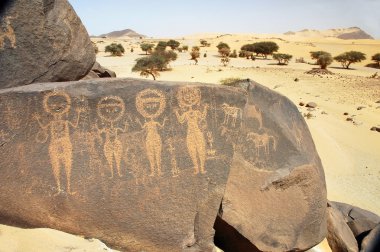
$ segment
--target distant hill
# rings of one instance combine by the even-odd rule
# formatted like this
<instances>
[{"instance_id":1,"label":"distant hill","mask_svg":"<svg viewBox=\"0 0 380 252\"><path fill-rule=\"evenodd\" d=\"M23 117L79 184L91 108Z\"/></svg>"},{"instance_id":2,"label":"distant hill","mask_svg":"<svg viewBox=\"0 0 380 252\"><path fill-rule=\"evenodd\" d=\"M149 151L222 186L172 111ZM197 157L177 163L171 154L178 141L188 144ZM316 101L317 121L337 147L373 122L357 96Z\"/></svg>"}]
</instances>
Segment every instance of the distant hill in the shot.
<instances>
[{"instance_id":1,"label":"distant hill","mask_svg":"<svg viewBox=\"0 0 380 252\"><path fill-rule=\"evenodd\" d=\"M108 33L99 35L98 37L115 37L113 38L122 37L129 37L134 38L145 37L147 36L138 33L130 29L125 29L123 30L117 31L113 31Z\"/></svg>"},{"instance_id":2,"label":"distant hill","mask_svg":"<svg viewBox=\"0 0 380 252\"><path fill-rule=\"evenodd\" d=\"M326 30L314 30L306 29L296 32L290 31L283 34L286 35L295 35L303 37L321 37L323 38L332 37L349 40L352 39L374 39L373 37L358 27L351 27L349 28L332 29Z\"/></svg>"}]
</instances>

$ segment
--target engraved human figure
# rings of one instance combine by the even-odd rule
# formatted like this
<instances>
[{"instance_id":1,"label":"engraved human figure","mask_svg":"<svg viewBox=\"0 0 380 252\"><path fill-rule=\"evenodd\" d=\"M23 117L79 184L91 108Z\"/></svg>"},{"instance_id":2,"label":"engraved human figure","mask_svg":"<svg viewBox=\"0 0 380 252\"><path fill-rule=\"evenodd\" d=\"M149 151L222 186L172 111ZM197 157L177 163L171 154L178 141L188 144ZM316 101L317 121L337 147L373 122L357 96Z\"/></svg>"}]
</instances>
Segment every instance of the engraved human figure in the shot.
<instances>
[{"instance_id":1,"label":"engraved human figure","mask_svg":"<svg viewBox=\"0 0 380 252\"><path fill-rule=\"evenodd\" d=\"M206 144L203 132L200 128L200 123L206 118L208 106L207 103L204 107L202 111L198 109L194 109L193 107L200 104L201 94L199 88L183 87L178 92L178 100L180 107L184 108L187 110L181 114L176 109L175 113L178 120L180 124L187 123L187 137L186 139L188 151L193 163L194 167L194 174L198 174L200 171L202 174L206 173L205 167L206 155Z\"/></svg>"},{"instance_id":2,"label":"engraved human figure","mask_svg":"<svg viewBox=\"0 0 380 252\"><path fill-rule=\"evenodd\" d=\"M105 137L103 149L109 168L111 174L110 178L113 178L114 174L114 162L119 177L123 177L121 170L121 163L123 151L123 146L119 136L119 132L125 133L129 124L125 123L123 128L118 127L114 124L120 120L123 115L125 110L125 106L124 102L120 97L114 96L103 97L98 103L97 110L99 117L108 125L104 125L101 129L97 124L97 130L100 137L103 133Z\"/></svg>"},{"instance_id":3,"label":"engraved human figure","mask_svg":"<svg viewBox=\"0 0 380 252\"><path fill-rule=\"evenodd\" d=\"M16 46L16 38L13 27L12 27L10 22L11 16L10 18L9 16L4 18L5 28L6 29L2 28L0 23L0 49L3 49L5 42L5 38L6 40L7 38L11 45L11 48L15 48Z\"/></svg>"},{"instance_id":4,"label":"engraved human figure","mask_svg":"<svg viewBox=\"0 0 380 252\"><path fill-rule=\"evenodd\" d=\"M81 109L77 109L77 115L76 120L74 123L64 118L69 112L71 105L71 98L65 93L61 91L55 91L45 95L43 102L43 106L45 111L53 116L52 120L46 124L42 123L39 115L35 113L34 117L37 121L41 129L43 129L47 137L42 141L45 142L50 134L50 143L48 148L54 177L57 185L58 193L62 193L60 177L61 168L63 165L66 175L66 181L67 185L66 187L67 193L72 194L70 180L71 182L72 158L72 153L73 149L70 137L70 127L77 128L80 117Z\"/></svg>"},{"instance_id":5,"label":"engraved human figure","mask_svg":"<svg viewBox=\"0 0 380 252\"><path fill-rule=\"evenodd\" d=\"M154 120L161 115L165 107L166 103L164 95L161 91L152 89L145 89L139 93L136 97L136 107L138 111L144 118L148 120L143 125L138 119L136 120L140 125L146 132L145 144L147 156L150 164L151 174L150 172L149 176L153 176L157 173L158 177L162 175L162 168L161 164L162 160L161 156L162 152L162 142L159 130L160 129L164 128L167 118L165 118L162 124Z\"/></svg>"}]
</instances>

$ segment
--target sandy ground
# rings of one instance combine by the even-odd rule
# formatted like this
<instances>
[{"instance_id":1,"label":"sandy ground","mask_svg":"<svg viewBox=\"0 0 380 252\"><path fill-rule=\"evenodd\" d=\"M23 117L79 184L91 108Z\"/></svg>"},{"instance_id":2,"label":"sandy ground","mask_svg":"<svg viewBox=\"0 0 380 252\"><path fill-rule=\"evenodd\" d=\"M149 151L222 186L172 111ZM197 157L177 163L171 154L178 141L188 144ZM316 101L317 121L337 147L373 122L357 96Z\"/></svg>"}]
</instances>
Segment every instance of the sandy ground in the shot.
<instances>
[{"instance_id":1,"label":"sandy ground","mask_svg":"<svg viewBox=\"0 0 380 252\"><path fill-rule=\"evenodd\" d=\"M215 83L219 84L222 78L248 78L260 83L286 96L296 104L300 102L316 102L319 106L313 111L309 111L304 107L298 106L301 114L311 113L312 118L306 119L324 167L329 199L355 205L374 212L380 215L380 133L368 130L373 126L380 127L380 103L376 103L380 98L380 79L367 78L380 70L364 67L370 60L352 65L352 70L341 69L339 63L334 62L329 69L334 75L326 76L310 75L304 73L315 66L304 63L295 63L295 58L303 57L307 62L312 62L309 56L309 51L324 50L328 51L334 56L346 51L353 50L362 51L369 58L376 53L380 53L380 40L342 40L331 38L306 38L294 36L259 34L222 35L218 34L197 34L177 39L182 45L199 46L199 39L205 39L211 43L211 47L201 47L201 57L197 66L191 60L188 52L178 53L178 59L171 63L172 70L160 73L159 80ZM105 245L96 240L90 240L49 229L40 229L24 230L0 225L0 252L7 251L107 251ZM132 73L131 70L137 58L145 56L139 47L142 42L156 42L170 38L159 39L93 38L100 50L96 60L102 65L115 71L118 77L129 77L140 78L139 73ZM270 39L280 45L280 52L292 54L294 59L286 66L278 66L276 61L258 59L254 61L240 58L232 59L227 68L221 65L216 46L221 41L228 43L232 49L239 51L241 45ZM120 43L127 49L123 57L112 57L104 52L104 47L113 42ZM312 252L331 252L325 239L321 244L310 250ZM362 110L356 110L360 106L364 106ZM346 121L350 117L354 121ZM207 57L202 57L205 52ZM296 83L295 78L300 79ZM130 52L133 47L134 53Z\"/></svg>"}]
</instances>

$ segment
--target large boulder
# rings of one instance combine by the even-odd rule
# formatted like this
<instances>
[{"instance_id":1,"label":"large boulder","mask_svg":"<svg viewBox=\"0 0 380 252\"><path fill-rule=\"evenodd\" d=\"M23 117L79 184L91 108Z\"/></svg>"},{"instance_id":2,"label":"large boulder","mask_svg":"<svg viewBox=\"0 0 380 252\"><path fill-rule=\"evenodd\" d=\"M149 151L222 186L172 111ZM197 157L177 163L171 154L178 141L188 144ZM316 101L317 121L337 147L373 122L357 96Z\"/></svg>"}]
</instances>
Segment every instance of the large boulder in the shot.
<instances>
[{"instance_id":1,"label":"large boulder","mask_svg":"<svg viewBox=\"0 0 380 252\"><path fill-rule=\"evenodd\" d=\"M334 252L358 252L358 244L353 233L347 224L343 215L340 211L332 207L328 207L328 233L327 237L329 245Z\"/></svg>"},{"instance_id":2,"label":"large boulder","mask_svg":"<svg viewBox=\"0 0 380 252\"><path fill-rule=\"evenodd\" d=\"M288 99L253 82L242 82L239 88L212 85L157 82L133 79L95 79L75 82L34 84L22 87L0 90L0 162L1 171L0 212L0 222L14 225L48 227L100 239L117 248L128 251L213 251L214 226L218 235L231 248L230 238L235 242L245 240L240 249L273 251L304 250L317 244L326 236L326 191L323 171L305 122L295 107Z\"/></svg>"},{"instance_id":3,"label":"large boulder","mask_svg":"<svg viewBox=\"0 0 380 252\"><path fill-rule=\"evenodd\" d=\"M360 252L376 252L380 250L380 224L378 224L375 228L371 230L369 234L363 239Z\"/></svg>"},{"instance_id":4,"label":"large boulder","mask_svg":"<svg viewBox=\"0 0 380 252\"><path fill-rule=\"evenodd\" d=\"M223 103L227 101L241 110L247 101L244 90L200 84L186 86L182 83L165 83L128 79L95 79L85 81L35 84L14 88L0 90L0 185L0 223L29 227L46 227L100 239L113 247L128 251L213 251L213 227L224 192L233 156L233 148L223 135L220 126L224 119Z\"/></svg>"},{"instance_id":5,"label":"large boulder","mask_svg":"<svg viewBox=\"0 0 380 252\"><path fill-rule=\"evenodd\" d=\"M90 71L87 75L82 78L82 80L92 79L101 78L114 78L116 77L116 73L113 71L106 68L102 66L97 62L95 62Z\"/></svg>"},{"instance_id":6,"label":"large boulder","mask_svg":"<svg viewBox=\"0 0 380 252\"><path fill-rule=\"evenodd\" d=\"M95 52L87 32L81 21L69 3L65 0L7 0L1 5L0 16L0 88L4 88L30 84L37 82L64 81L77 80L86 75L94 64L95 60Z\"/></svg>"},{"instance_id":7,"label":"large boulder","mask_svg":"<svg viewBox=\"0 0 380 252\"><path fill-rule=\"evenodd\" d=\"M233 109L225 105L225 110L228 115L222 126L224 135L234 147L234 154L231 170L221 208L220 217L262 251L290 251L307 250L322 241L326 235L326 188L323 169L312 139L306 124L296 107L286 98L256 83L251 83L247 96L247 102L242 110L242 120L234 121ZM244 82L235 85L245 85Z\"/></svg>"}]
</instances>

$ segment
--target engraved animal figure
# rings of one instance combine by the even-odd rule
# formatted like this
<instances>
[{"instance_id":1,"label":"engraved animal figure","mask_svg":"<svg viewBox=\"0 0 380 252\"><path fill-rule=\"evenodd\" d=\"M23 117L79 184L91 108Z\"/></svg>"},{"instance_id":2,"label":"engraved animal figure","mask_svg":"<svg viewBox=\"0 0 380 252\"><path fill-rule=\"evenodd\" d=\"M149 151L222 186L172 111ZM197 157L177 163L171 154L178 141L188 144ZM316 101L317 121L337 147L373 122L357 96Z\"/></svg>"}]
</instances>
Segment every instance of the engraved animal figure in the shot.
<instances>
[{"instance_id":1,"label":"engraved animal figure","mask_svg":"<svg viewBox=\"0 0 380 252\"><path fill-rule=\"evenodd\" d=\"M239 108L231 106L225 103L222 104L222 109L224 112L224 119L223 124L228 125L230 122L233 128L236 124L236 121L239 117L240 121L242 117L242 110Z\"/></svg>"},{"instance_id":2,"label":"engraved animal figure","mask_svg":"<svg viewBox=\"0 0 380 252\"><path fill-rule=\"evenodd\" d=\"M115 123L119 121L123 115L125 110L125 106L124 102L120 97L114 96L103 97L98 103L97 108L98 115L108 126L104 125L101 129L98 124L96 125L99 136L103 134L105 135L105 139L103 149L111 174L112 179L114 175L114 163L115 163L117 172L119 177L122 177L121 168L121 163L123 151L123 146L119 136L119 132L126 133L128 125L127 123L124 124L124 128L122 128L115 126Z\"/></svg>"},{"instance_id":3,"label":"engraved animal figure","mask_svg":"<svg viewBox=\"0 0 380 252\"><path fill-rule=\"evenodd\" d=\"M256 155L259 156L261 147L264 151L264 153L267 157L269 154L271 149L270 147L270 143L272 143L272 149L275 151L277 148L277 142L275 137L267 134L268 133L258 134L254 132L251 132L247 134L247 139L248 141L252 141L254 143L256 152Z\"/></svg>"},{"instance_id":4,"label":"engraved animal figure","mask_svg":"<svg viewBox=\"0 0 380 252\"><path fill-rule=\"evenodd\" d=\"M246 116L249 118L253 118L257 120L259 124L259 128L260 130L263 126L263 120L262 115L260 110L256 108L257 107L253 105L249 105L246 109Z\"/></svg>"},{"instance_id":5,"label":"engraved animal figure","mask_svg":"<svg viewBox=\"0 0 380 252\"><path fill-rule=\"evenodd\" d=\"M5 29L3 24L1 27L0 32L0 49L2 49L4 48L5 38L6 40L7 38L11 45L11 48L15 48L16 46L16 38L15 36L13 27L11 26L10 19L12 18L8 17L4 17Z\"/></svg>"},{"instance_id":6,"label":"engraved animal figure","mask_svg":"<svg viewBox=\"0 0 380 252\"><path fill-rule=\"evenodd\" d=\"M199 105L201 97L200 89L196 88L188 87L184 87L179 89L177 98L180 106L186 110L181 115L176 109L175 112L178 121L182 124L186 122L187 124L187 139L186 139L188 151L194 166L194 174L198 174L200 171L202 174L206 173L205 167L206 155L206 144L203 132L200 128L200 123L206 118L208 106L207 103L202 110L192 108L196 105Z\"/></svg>"},{"instance_id":7,"label":"engraved animal figure","mask_svg":"<svg viewBox=\"0 0 380 252\"><path fill-rule=\"evenodd\" d=\"M58 193L62 193L60 177L61 168L63 165L66 175L66 182L67 184L66 189L69 194L73 194L70 183L72 166L72 153L73 149L70 137L70 127L77 128L80 117L81 109L77 109L77 115L75 123L63 118L69 113L71 105L71 98L65 93L61 91L55 91L45 95L43 102L43 106L45 111L53 116L52 120L46 124L42 123L38 114L35 114L34 117L37 121L40 127L44 132L48 131L45 141L50 134L50 143L48 148L54 177L58 189Z\"/></svg>"},{"instance_id":8,"label":"engraved animal figure","mask_svg":"<svg viewBox=\"0 0 380 252\"><path fill-rule=\"evenodd\" d=\"M146 131L146 135L145 144L147 156L150 164L151 172L149 176L153 176L157 173L158 177L162 175L162 168L161 164L162 160L161 156L162 152L162 142L161 137L159 133L159 128L164 128L167 118L165 118L162 124L154 120L161 115L166 105L166 101L163 92L153 89L145 89L139 93L136 97L136 107L139 113L146 119L149 119L143 124L141 124L140 120L135 120L140 124L141 128Z\"/></svg>"}]
</instances>

